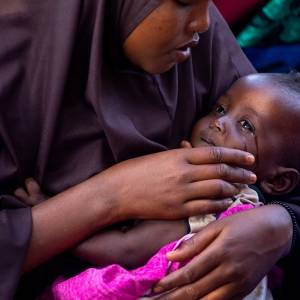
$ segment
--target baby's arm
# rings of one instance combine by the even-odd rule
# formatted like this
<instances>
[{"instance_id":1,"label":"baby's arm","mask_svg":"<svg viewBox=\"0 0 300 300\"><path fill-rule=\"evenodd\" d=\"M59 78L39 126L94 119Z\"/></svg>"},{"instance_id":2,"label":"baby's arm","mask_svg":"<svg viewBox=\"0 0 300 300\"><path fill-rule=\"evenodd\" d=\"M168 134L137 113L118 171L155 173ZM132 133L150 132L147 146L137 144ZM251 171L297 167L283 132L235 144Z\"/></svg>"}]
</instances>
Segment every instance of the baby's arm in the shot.
<instances>
[{"instance_id":1,"label":"baby's arm","mask_svg":"<svg viewBox=\"0 0 300 300\"><path fill-rule=\"evenodd\" d=\"M97 266L105 266L111 264L118 264L126 268L130 269L138 267L142 265L164 245L172 241L180 238L187 233L187 224L185 220L169 221L151 220L149 221L142 221L137 225L130 229L124 232L120 230L116 229L102 231L92 237L79 245L79 246L72 251L74 255L88 261Z\"/></svg>"}]
</instances>

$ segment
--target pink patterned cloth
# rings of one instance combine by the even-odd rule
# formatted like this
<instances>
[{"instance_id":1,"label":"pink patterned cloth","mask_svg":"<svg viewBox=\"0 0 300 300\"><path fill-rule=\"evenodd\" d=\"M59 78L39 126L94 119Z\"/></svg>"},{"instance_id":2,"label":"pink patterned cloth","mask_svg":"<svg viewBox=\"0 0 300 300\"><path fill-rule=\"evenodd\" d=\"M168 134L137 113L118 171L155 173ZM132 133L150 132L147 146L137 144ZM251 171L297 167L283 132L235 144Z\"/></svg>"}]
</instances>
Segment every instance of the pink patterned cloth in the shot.
<instances>
[{"instance_id":1,"label":"pink patterned cloth","mask_svg":"<svg viewBox=\"0 0 300 300\"><path fill-rule=\"evenodd\" d=\"M255 207L251 204L243 204L239 205L232 207L221 213L218 219L223 219L234 214L254 208Z\"/></svg>"},{"instance_id":2,"label":"pink patterned cloth","mask_svg":"<svg viewBox=\"0 0 300 300\"><path fill-rule=\"evenodd\" d=\"M166 257L166 253L177 248L183 240L185 240L191 236L188 235L179 241L170 243L162 248L143 266L134 270L129 271L116 264L100 269L94 268L90 268L74 277L66 280L62 278L58 279L52 286L50 290L43 295L39 300L77 300L132 300L137 299L141 296L151 294L151 290L155 283L168 274L180 268L184 264L176 263L170 264Z\"/></svg>"},{"instance_id":3,"label":"pink patterned cloth","mask_svg":"<svg viewBox=\"0 0 300 300\"><path fill-rule=\"evenodd\" d=\"M67 279L59 278L52 286L39 300L118 300L134 300L144 296L151 295L152 288L157 282L168 274L175 271L187 263L170 263L166 257L166 253L177 248L183 241L193 236L190 234L177 241L170 243L162 248L143 266L134 270L127 270L118 265L111 265L105 268L100 269L94 268L90 268L74 277ZM243 204L229 209L221 214L219 218L223 218L233 214L253 208L253 205L247 204Z\"/></svg>"}]
</instances>

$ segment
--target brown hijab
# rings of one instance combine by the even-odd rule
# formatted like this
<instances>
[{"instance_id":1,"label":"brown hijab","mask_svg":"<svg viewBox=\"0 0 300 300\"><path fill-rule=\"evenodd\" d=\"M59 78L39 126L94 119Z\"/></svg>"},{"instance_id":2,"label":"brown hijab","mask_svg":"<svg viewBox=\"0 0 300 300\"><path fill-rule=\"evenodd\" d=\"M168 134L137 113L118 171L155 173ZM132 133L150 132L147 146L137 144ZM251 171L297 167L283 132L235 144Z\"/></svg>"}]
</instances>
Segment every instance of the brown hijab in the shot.
<instances>
[{"instance_id":1,"label":"brown hijab","mask_svg":"<svg viewBox=\"0 0 300 300\"><path fill-rule=\"evenodd\" d=\"M193 49L191 58L161 75L150 75L132 65L123 57L121 45L131 31L154 9L158 6L161 0L12 0L1 2L0 7L0 223L0 300L13 298L17 286L21 267L30 237L31 227L30 209L25 207L12 196L12 191L23 183L25 178L31 176L37 179L46 193L55 194L90 177L113 164L129 158L177 147L181 139L187 138L194 121L212 105L217 96L237 78L254 71L235 42L234 38L215 7L211 6L211 25L209 31L201 35L199 45Z\"/></svg>"}]
</instances>

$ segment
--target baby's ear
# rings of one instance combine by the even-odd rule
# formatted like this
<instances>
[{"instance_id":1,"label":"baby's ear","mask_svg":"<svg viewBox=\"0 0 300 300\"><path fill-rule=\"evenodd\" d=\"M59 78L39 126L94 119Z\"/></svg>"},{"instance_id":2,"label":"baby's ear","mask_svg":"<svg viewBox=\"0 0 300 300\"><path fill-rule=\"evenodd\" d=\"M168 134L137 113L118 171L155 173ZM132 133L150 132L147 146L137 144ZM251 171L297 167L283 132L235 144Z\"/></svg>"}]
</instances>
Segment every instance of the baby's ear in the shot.
<instances>
[{"instance_id":1,"label":"baby's ear","mask_svg":"<svg viewBox=\"0 0 300 300\"><path fill-rule=\"evenodd\" d=\"M192 148L192 147L191 143L185 140L183 140L183 142L182 140L180 144L181 148Z\"/></svg>"},{"instance_id":2,"label":"baby's ear","mask_svg":"<svg viewBox=\"0 0 300 300\"><path fill-rule=\"evenodd\" d=\"M262 181L260 185L263 192L270 195L282 195L287 194L291 192L296 188L299 183L299 179L300 179L299 173L296 169L292 168L279 167L277 170L276 174L271 178Z\"/></svg>"}]
</instances>

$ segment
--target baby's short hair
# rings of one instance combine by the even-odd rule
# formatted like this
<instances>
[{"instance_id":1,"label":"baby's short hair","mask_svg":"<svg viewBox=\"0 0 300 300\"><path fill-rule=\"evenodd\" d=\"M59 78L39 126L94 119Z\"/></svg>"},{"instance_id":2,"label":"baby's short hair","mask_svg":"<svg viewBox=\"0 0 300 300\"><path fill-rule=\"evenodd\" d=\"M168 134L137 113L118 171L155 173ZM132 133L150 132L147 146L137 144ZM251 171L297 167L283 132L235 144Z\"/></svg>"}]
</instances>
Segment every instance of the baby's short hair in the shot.
<instances>
[{"instance_id":1,"label":"baby's short hair","mask_svg":"<svg viewBox=\"0 0 300 300\"><path fill-rule=\"evenodd\" d=\"M287 73L266 73L265 75L269 77L274 83L275 84L287 92L297 93L300 97L300 73L296 70L292 70L291 72Z\"/></svg>"},{"instance_id":2,"label":"baby's short hair","mask_svg":"<svg viewBox=\"0 0 300 300\"><path fill-rule=\"evenodd\" d=\"M292 119L295 125L295 131L290 140L287 144L287 148L290 149L289 154L285 159L290 162L291 167L295 167L300 173L300 159L298 158L300 149L300 137L298 138L300 133L298 124L300 124L300 72L294 70L288 73L266 73L265 75L281 90L289 96L287 98L290 105L294 106L293 114L294 118L290 118Z\"/></svg>"}]
</instances>

